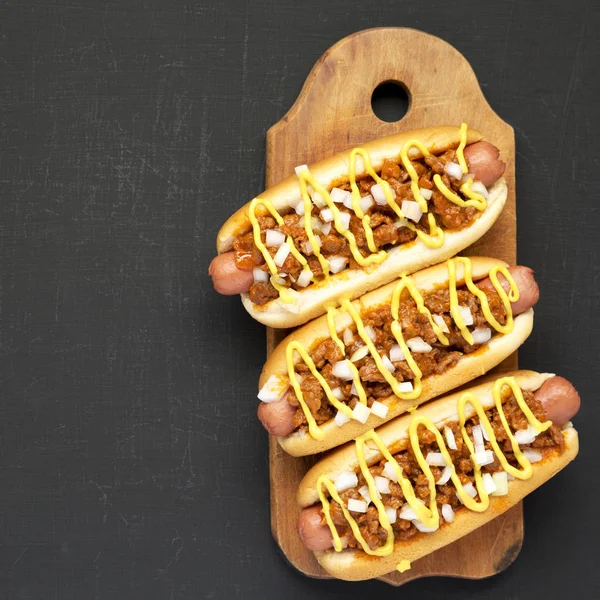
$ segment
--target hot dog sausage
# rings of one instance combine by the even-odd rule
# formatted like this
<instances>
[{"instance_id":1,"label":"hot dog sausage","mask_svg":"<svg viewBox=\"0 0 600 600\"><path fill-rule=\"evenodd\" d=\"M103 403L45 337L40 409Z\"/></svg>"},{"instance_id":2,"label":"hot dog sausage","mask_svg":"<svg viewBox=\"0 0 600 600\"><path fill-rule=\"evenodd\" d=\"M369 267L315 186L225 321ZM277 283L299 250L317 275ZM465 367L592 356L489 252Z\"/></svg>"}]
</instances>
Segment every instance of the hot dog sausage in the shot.
<instances>
[{"instance_id":1,"label":"hot dog sausage","mask_svg":"<svg viewBox=\"0 0 600 600\"><path fill-rule=\"evenodd\" d=\"M580 396L572 384L562 377L557 376L545 381L539 389L535 391L534 396L543 406L546 414L546 418L552 421L554 425L561 426L573 418L580 408ZM331 532L327 524L323 525L321 517L321 506L317 505L302 510L298 518L297 529L300 537L307 549L314 551L325 550L333 546Z\"/></svg>"},{"instance_id":2,"label":"hot dog sausage","mask_svg":"<svg viewBox=\"0 0 600 600\"><path fill-rule=\"evenodd\" d=\"M528 267L522 266L510 266L509 271L515 282L519 290L520 296L518 301L511 303L512 311L515 316L524 312L535 305L539 299L539 288L535 280L533 270ZM477 287L485 291L494 291L493 285L489 277L477 282ZM509 293L510 287L508 281L499 273L498 278L505 291Z\"/></svg>"},{"instance_id":3,"label":"hot dog sausage","mask_svg":"<svg viewBox=\"0 0 600 600\"><path fill-rule=\"evenodd\" d=\"M555 425L562 426L572 419L577 413L580 407L581 402L579 394L573 385L567 380L560 376L556 376L545 381L542 385L535 393L535 398L543 404L547 419L551 420Z\"/></svg>"},{"instance_id":4,"label":"hot dog sausage","mask_svg":"<svg viewBox=\"0 0 600 600\"><path fill-rule=\"evenodd\" d=\"M321 506L317 505L305 509L301 511L297 524L297 529L301 539L307 549L314 551L325 550L333 546L333 541L331 531L328 525L322 525Z\"/></svg>"},{"instance_id":5,"label":"hot dog sausage","mask_svg":"<svg viewBox=\"0 0 600 600\"><path fill-rule=\"evenodd\" d=\"M293 419L297 408L291 406L284 395L280 400L266 404L261 402L258 409L258 417L267 431L274 435L283 437L292 433L295 429ZM509 270L520 292L520 297L518 301L512 304L513 315L517 316L535 305L539 298L539 289L531 269L523 266L512 266ZM484 291L494 291L493 283L487 278L477 282L477 286ZM499 274L499 279L506 292L510 290L508 282L503 276Z\"/></svg>"},{"instance_id":6,"label":"hot dog sausage","mask_svg":"<svg viewBox=\"0 0 600 600\"><path fill-rule=\"evenodd\" d=\"M292 406L288 400L288 391L279 400L268 403L261 402L258 408L258 417L267 431L273 435L283 437L292 433L294 429L294 418L296 411L296 407Z\"/></svg>"},{"instance_id":7,"label":"hot dog sausage","mask_svg":"<svg viewBox=\"0 0 600 600\"><path fill-rule=\"evenodd\" d=\"M234 258L234 251L216 256L212 261L209 267L208 273L212 277L214 289L219 293L225 295L235 295L249 290L254 280L252 271L241 270L236 266Z\"/></svg>"},{"instance_id":8,"label":"hot dog sausage","mask_svg":"<svg viewBox=\"0 0 600 600\"><path fill-rule=\"evenodd\" d=\"M464 157L468 164L468 170L471 173L487 187L492 186L503 174L506 166L504 162L498 159L499 151L492 143L484 141L479 141L464 148Z\"/></svg>"}]
</instances>

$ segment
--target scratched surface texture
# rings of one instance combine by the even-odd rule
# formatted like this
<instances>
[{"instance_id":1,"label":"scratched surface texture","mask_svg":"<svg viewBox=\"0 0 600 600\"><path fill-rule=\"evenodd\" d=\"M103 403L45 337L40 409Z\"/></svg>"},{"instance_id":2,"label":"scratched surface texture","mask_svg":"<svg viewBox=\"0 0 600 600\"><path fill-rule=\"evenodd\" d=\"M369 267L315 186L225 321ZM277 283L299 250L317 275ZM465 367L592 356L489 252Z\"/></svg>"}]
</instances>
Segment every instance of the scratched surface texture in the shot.
<instances>
[{"instance_id":1,"label":"scratched surface texture","mask_svg":"<svg viewBox=\"0 0 600 600\"><path fill-rule=\"evenodd\" d=\"M548 1L544 3L416 0L370 2L253 0L245 3L131 0L29 1L1 0L0 15L0 599L35 599L344 598L350 593L383 598L592 598L600 588L595 497L600 490L597 474L599 314L600 166L597 149L600 47L598 10L592 0ZM500 576L482 581L423 579L397 590L378 582L355 584L304 579L285 563L270 535L267 437L255 419L257 378L265 351L264 329L249 318L237 299L214 295L206 273L218 227L232 211L262 189L266 130L289 109L313 63L335 41L359 29L384 25L413 26L442 37L467 56L492 107L516 129L520 261L535 268L542 290L535 331L519 356L524 367L561 372L579 387L585 404L576 422L583 438L579 461L525 502L526 538L519 560Z\"/></svg>"}]
</instances>

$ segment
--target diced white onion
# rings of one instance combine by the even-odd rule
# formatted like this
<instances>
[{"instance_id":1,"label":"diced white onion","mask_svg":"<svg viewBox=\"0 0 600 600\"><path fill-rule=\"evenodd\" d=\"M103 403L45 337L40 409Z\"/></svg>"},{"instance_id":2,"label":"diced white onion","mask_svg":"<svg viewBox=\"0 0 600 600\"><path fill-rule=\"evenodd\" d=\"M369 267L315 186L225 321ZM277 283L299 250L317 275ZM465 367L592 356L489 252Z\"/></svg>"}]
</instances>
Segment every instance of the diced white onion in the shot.
<instances>
[{"instance_id":1,"label":"diced white onion","mask_svg":"<svg viewBox=\"0 0 600 600\"><path fill-rule=\"evenodd\" d=\"M533 443L538 434L537 430L529 423L527 429L521 430L516 431L514 435L515 439L519 445L525 445Z\"/></svg>"},{"instance_id":2,"label":"diced white onion","mask_svg":"<svg viewBox=\"0 0 600 600\"><path fill-rule=\"evenodd\" d=\"M492 335L491 329L486 327L481 328L477 328L472 331L473 341L474 344L483 344L490 340Z\"/></svg>"},{"instance_id":3,"label":"diced white onion","mask_svg":"<svg viewBox=\"0 0 600 600\"><path fill-rule=\"evenodd\" d=\"M442 507L441 512L443 517L445 521L449 523L453 522L455 514L450 504L443 504Z\"/></svg>"},{"instance_id":4,"label":"diced white onion","mask_svg":"<svg viewBox=\"0 0 600 600\"><path fill-rule=\"evenodd\" d=\"M340 401L344 399L344 396L342 391L341 388L337 387L333 389L332 388L331 392L334 397Z\"/></svg>"},{"instance_id":5,"label":"diced white onion","mask_svg":"<svg viewBox=\"0 0 600 600\"><path fill-rule=\"evenodd\" d=\"M458 164L453 162L450 162L445 165L445 170L448 175L458 180L461 180L463 176L462 168Z\"/></svg>"},{"instance_id":6,"label":"diced white onion","mask_svg":"<svg viewBox=\"0 0 600 600\"><path fill-rule=\"evenodd\" d=\"M431 351L432 347L427 343L419 336L406 340L406 344L412 352L419 353L426 353Z\"/></svg>"},{"instance_id":7,"label":"diced white onion","mask_svg":"<svg viewBox=\"0 0 600 600\"><path fill-rule=\"evenodd\" d=\"M391 373L392 373L397 369L386 355L382 355L382 363L385 368Z\"/></svg>"},{"instance_id":8,"label":"diced white onion","mask_svg":"<svg viewBox=\"0 0 600 600\"><path fill-rule=\"evenodd\" d=\"M313 192L311 198L313 203L319 208L321 208L327 204L321 194L317 192Z\"/></svg>"},{"instance_id":9,"label":"diced white onion","mask_svg":"<svg viewBox=\"0 0 600 600\"><path fill-rule=\"evenodd\" d=\"M485 441L490 441L489 438L487 431L487 430L483 425L479 426L481 427L482 434Z\"/></svg>"},{"instance_id":10,"label":"diced white onion","mask_svg":"<svg viewBox=\"0 0 600 600\"><path fill-rule=\"evenodd\" d=\"M431 466L446 467L446 462L444 457L441 452L429 452L426 457L426 463Z\"/></svg>"},{"instance_id":11,"label":"diced white onion","mask_svg":"<svg viewBox=\"0 0 600 600\"><path fill-rule=\"evenodd\" d=\"M405 393L412 392L413 390L413 386L412 382L408 381L404 382L399 383L398 388L400 392Z\"/></svg>"},{"instance_id":12,"label":"diced white onion","mask_svg":"<svg viewBox=\"0 0 600 600\"><path fill-rule=\"evenodd\" d=\"M318 218L316 217L311 217L311 226L314 232L320 232L323 225L322 221Z\"/></svg>"},{"instance_id":13,"label":"diced white onion","mask_svg":"<svg viewBox=\"0 0 600 600\"><path fill-rule=\"evenodd\" d=\"M356 362L366 357L369 352L369 350L367 346L362 346L355 351L350 358L351 363L352 362Z\"/></svg>"},{"instance_id":14,"label":"diced white onion","mask_svg":"<svg viewBox=\"0 0 600 600\"><path fill-rule=\"evenodd\" d=\"M397 510L390 507L385 507L385 511L387 516L390 523L390 524L394 524L396 522L397 518Z\"/></svg>"},{"instance_id":15,"label":"diced white onion","mask_svg":"<svg viewBox=\"0 0 600 600\"><path fill-rule=\"evenodd\" d=\"M400 219L400 218L395 221L394 221L393 225L398 228L405 227L406 227L408 223L407 219L403 218Z\"/></svg>"},{"instance_id":16,"label":"diced white onion","mask_svg":"<svg viewBox=\"0 0 600 600\"><path fill-rule=\"evenodd\" d=\"M308 167L305 163L304 165L300 165L295 167L295 172L298 177L299 177L302 172L307 171L308 171Z\"/></svg>"},{"instance_id":17,"label":"diced white onion","mask_svg":"<svg viewBox=\"0 0 600 600\"><path fill-rule=\"evenodd\" d=\"M354 338L354 335L351 330L348 328L344 330L343 335L343 339L344 343L347 347L349 345L353 342Z\"/></svg>"},{"instance_id":18,"label":"diced white onion","mask_svg":"<svg viewBox=\"0 0 600 600\"><path fill-rule=\"evenodd\" d=\"M328 208L324 208L326 209L321 210L320 214L321 220L325 223L329 223L333 221L334 220L334 216L332 210Z\"/></svg>"},{"instance_id":19,"label":"diced white onion","mask_svg":"<svg viewBox=\"0 0 600 600\"><path fill-rule=\"evenodd\" d=\"M404 359L404 356L402 351L399 345L395 343L390 349L389 356L391 361L394 362L398 362Z\"/></svg>"},{"instance_id":20,"label":"diced white onion","mask_svg":"<svg viewBox=\"0 0 600 600\"><path fill-rule=\"evenodd\" d=\"M298 277L296 284L300 287L306 287L311 282L313 275L312 271L308 269L304 269Z\"/></svg>"},{"instance_id":21,"label":"diced white onion","mask_svg":"<svg viewBox=\"0 0 600 600\"><path fill-rule=\"evenodd\" d=\"M329 264L329 268L332 274L338 273L345 269L347 260L347 258L343 256L333 256L328 258Z\"/></svg>"},{"instance_id":22,"label":"diced white onion","mask_svg":"<svg viewBox=\"0 0 600 600\"><path fill-rule=\"evenodd\" d=\"M487 189L484 184L480 181L474 181L472 185L471 186L471 190L476 193L481 195L486 199L490 198L489 197L489 193Z\"/></svg>"},{"instance_id":23,"label":"diced white onion","mask_svg":"<svg viewBox=\"0 0 600 600\"><path fill-rule=\"evenodd\" d=\"M475 453L475 462L481 467L493 463L495 459L494 454L492 450L483 450Z\"/></svg>"},{"instance_id":24,"label":"diced white onion","mask_svg":"<svg viewBox=\"0 0 600 600\"><path fill-rule=\"evenodd\" d=\"M373 199L372 195L369 194L361 198L360 203L360 207L365 214L375 203L374 199Z\"/></svg>"},{"instance_id":25,"label":"diced white onion","mask_svg":"<svg viewBox=\"0 0 600 600\"><path fill-rule=\"evenodd\" d=\"M348 230L349 230L351 216L350 213L342 212L340 212L340 216L339 214L341 224L343 229Z\"/></svg>"},{"instance_id":26,"label":"diced white onion","mask_svg":"<svg viewBox=\"0 0 600 600\"><path fill-rule=\"evenodd\" d=\"M383 418L387 416L389 409L387 405L382 403L378 401L374 401L371 407L371 412L378 417Z\"/></svg>"},{"instance_id":27,"label":"diced white onion","mask_svg":"<svg viewBox=\"0 0 600 600\"><path fill-rule=\"evenodd\" d=\"M334 485L337 491L340 493L346 490L358 486L358 479L356 473L352 471L348 471L346 472L342 472L334 481Z\"/></svg>"},{"instance_id":28,"label":"diced white onion","mask_svg":"<svg viewBox=\"0 0 600 600\"><path fill-rule=\"evenodd\" d=\"M374 476L375 485L377 489L380 494L390 494L389 481L387 478L380 476Z\"/></svg>"},{"instance_id":29,"label":"diced white onion","mask_svg":"<svg viewBox=\"0 0 600 600\"><path fill-rule=\"evenodd\" d=\"M405 218L409 219L415 222L419 222L421 218L423 213L420 206L419 206L418 202L414 201L407 200L403 200L401 207L401 210Z\"/></svg>"},{"instance_id":30,"label":"diced white onion","mask_svg":"<svg viewBox=\"0 0 600 600\"><path fill-rule=\"evenodd\" d=\"M302 248L305 254L309 255L313 253L314 249L312 244L308 239L307 241L303 243L303 247ZM320 248L322 244L322 243L321 239L319 235L315 235L315 239L318 247Z\"/></svg>"},{"instance_id":31,"label":"diced white onion","mask_svg":"<svg viewBox=\"0 0 600 600\"><path fill-rule=\"evenodd\" d=\"M332 372L333 375L343 380L349 381L353 379L353 373L348 360L343 360L338 362L333 365Z\"/></svg>"},{"instance_id":32,"label":"diced white onion","mask_svg":"<svg viewBox=\"0 0 600 600\"><path fill-rule=\"evenodd\" d=\"M331 229L331 222L330 222L323 224L321 228L321 233L325 234L323 235L327 235L330 233Z\"/></svg>"},{"instance_id":33,"label":"diced white onion","mask_svg":"<svg viewBox=\"0 0 600 600\"><path fill-rule=\"evenodd\" d=\"M492 478L496 486L496 490L490 495L497 496L506 495L508 492L508 481L507 472L503 471L492 473Z\"/></svg>"},{"instance_id":34,"label":"diced white onion","mask_svg":"<svg viewBox=\"0 0 600 600\"><path fill-rule=\"evenodd\" d=\"M254 267L253 272L254 281L258 281L265 282L269 280L269 274L265 271L263 270L259 267Z\"/></svg>"},{"instance_id":35,"label":"diced white onion","mask_svg":"<svg viewBox=\"0 0 600 600\"><path fill-rule=\"evenodd\" d=\"M482 430L480 425L476 425L472 427L472 431L476 452L480 448L482 451L485 450Z\"/></svg>"},{"instance_id":36,"label":"diced white onion","mask_svg":"<svg viewBox=\"0 0 600 600\"><path fill-rule=\"evenodd\" d=\"M448 447L449 449L453 450L457 450L457 447L455 438L454 434L452 430L449 426L445 426L444 429L444 433Z\"/></svg>"},{"instance_id":37,"label":"diced white onion","mask_svg":"<svg viewBox=\"0 0 600 600\"><path fill-rule=\"evenodd\" d=\"M274 402L280 399L283 395L287 388L287 383L281 381L281 379L275 376L270 376L266 383L262 387L258 394L258 399L266 403Z\"/></svg>"},{"instance_id":38,"label":"diced white onion","mask_svg":"<svg viewBox=\"0 0 600 600\"><path fill-rule=\"evenodd\" d=\"M271 281L276 284L283 285L285 284L285 280L286 274L279 274L276 276L272 277ZM290 292L294 290L289 290Z\"/></svg>"},{"instance_id":39,"label":"diced white onion","mask_svg":"<svg viewBox=\"0 0 600 600\"><path fill-rule=\"evenodd\" d=\"M295 207L295 211L297 215L303 216L305 213L305 207L304 202L302 199Z\"/></svg>"},{"instance_id":40,"label":"diced white onion","mask_svg":"<svg viewBox=\"0 0 600 600\"><path fill-rule=\"evenodd\" d=\"M358 396L358 392L356 388L354 383L352 383L351 390L350 389L350 394L353 396Z\"/></svg>"},{"instance_id":41,"label":"diced white onion","mask_svg":"<svg viewBox=\"0 0 600 600\"><path fill-rule=\"evenodd\" d=\"M375 202L379 205L387 205L387 200L385 192L381 184L375 184L370 188L370 192Z\"/></svg>"},{"instance_id":42,"label":"diced white onion","mask_svg":"<svg viewBox=\"0 0 600 600\"><path fill-rule=\"evenodd\" d=\"M482 477L482 482L485 490L488 495L493 494L496 490L496 485L491 474L489 473L484 473Z\"/></svg>"},{"instance_id":43,"label":"diced white onion","mask_svg":"<svg viewBox=\"0 0 600 600\"><path fill-rule=\"evenodd\" d=\"M429 189L423 188L419 188L419 192L422 197L426 200L430 200L432 196L433 191Z\"/></svg>"},{"instance_id":44,"label":"diced white onion","mask_svg":"<svg viewBox=\"0 0 600 600\"><path fill-rule=\"evenodd\" d=\"M450 465L446 465L440 477L436 482L436 485L445 485L450 479L452 472L452 468Z\"/></svg>"},{"instance_id":45,"label":"diced white onion","mask_svg":"<svg viewBox=\"0 0 600 600\"><path fill-rule=\"evenodd\" d=\"M433 315L433 319L434 321L438 326L441 330L441 331L445 333L449 333L449 330L447 325L445 321L441 315Z\"/></svg>"},{"instance_id":46,"label":"diced white onion","mask_svg":"<svg viewBox=\"0 0 600 600\"><path fill-rule=\"evenodd\" d=\"M367 511L367 503L363 501L352 498L348 500L348 510L353 512L366 513Z\"/></svg>"},{"instance_id":47,"label":"diced white onion","mask_svg":"<svg viewBox=\"0 0 600 600\"><path fill-rule=\"evenodd\" d=\"M291 251L291 247L288 243L284 242L279 248L273 258L274 263L279 267L283 266L284 263Z\"/></svg>"},{"instance_id":48,"label":"diced white onion","mask_svg":"<svg viewBox=\"0 0 600 600\"><path fill-rule=\"evenodd\" d=\"M353 411L353 415L355 419L363 424L367 421L371 411L367 406L359 402L358 402L355 407Z\"/></svg>"},{"instance_id":49,"label":"diced white onion","mask_svg":"<svg viewBox=\"0 0 600 600\"><path fill-rule=\"evenodd\" d=\"M372 500L371 499L369 489L367 485L364 485L357 490L367 504L368 505L370 504Z\"/></svg>"},{"instance_id":50,"label":"diced white onion","mask_svg":"<svg viewBox=\"0 0 600 600\"><path fill-rule=\"evenodd\" d=\"M477 491L473 484L469 482L463 486L465 493L472 498L473 498L477 495Z\"/></svg>"},{"instance_id":51,"label":"diced white onion","mask_svg":"<svg viewBox=\"0 0 600 600\"><path fill-rule=\"evenodd\" d=\"M396 482L397 484L398 480L398 476L395 470L390 462L386 462L384 465L383 471L383 475L392 481Z\"/></svg>"},{"instance_id":52,"label":"diced white onion","mask_svg":"<svg viewBox=\"0 0 600 600\"><path fill-rule=\"evenodd\" d=\"M368 325L364 327L365 331L365 332L370 339L371 341L375 341L377 336L375 331L372 326Z\"/></svg>"},{"instance_id":53,"label":"diced white onion","mask_svg":"<svg viewBox=\"0 0 600 600\"><path fill-rule=\"evenodd\" d=\"M351 420L352 419L342 412L338 410L334 419L334 421L338 427L342 426Z\"/></svg>"},{"instance_id":54,"label":"diced white onion","mask_svg":"<svg viewBox=\"0 0 600 600\"><path fill-rule=\"evenodd\" d=\"M469 181L470 179L474 179L474 175L471 173L464 173L460 181L461 185Z\"/></svg>"},{"instance_id":55,"label":"diced white onion","mask_svg":"<svg viewBox=\"0 0 600 600\"><path fill-rule=\"evenodd\" d=\"M438 527L433 528L425 525L419 521L418 520L414 520L413 522L415 526L420 532L431 533L437 531Z\"/></svg>"},{"instance_id":56,"label":"diced white onion","mask_svg":"<svg viewBox=\"0 0 600 600\"><path fill-rule=\"evenodd\" d=\"M343 203L348 197L352 197L351 193L347 191L340 188L333 188L330 193L331 198L333 202L338 203Z\"/></svg>"},{"instance_id":57,"label":"diced white onion","mask_svg":"<svg viewBox=\"0 0 600 600\"><path fill-rule=\"evenodd\" d=\"M524 448L522 451L524 455L530 463L536 463L542 460L543 456L542 455L539 451L529 448Z\"/></svg>"},{"instance_id":58,"label":"diced white onion","mask_svg":"<svg viewBox=\"0 0 600 600\"><path fill-rule=\"evenodd\" d=\"M416 513L408 503L405 503L398 514L399 518L412 521L416 520L418 517Z\"/></svg>"},{"instance_id":59,"label":"diced white onion","mask_svg":"<svg viewBox=\"0 0 600 600\"><path fill-rule=\"evenodd\" d=\"M474 323L472 314L468 306L458 305L458 311L466 326L470 326Z\"/></svg>"},{"instance_id":60,"label":"diced white onion","mask_svg":"<svg viewBox=\"0 0 600 600\"><path fill-rule=\"evenodd\" d=\"M350 210L353 210L353 198L351 193L349 192L343 202L343 205Z\"/></svg>"},{"instance_id":61,"label":"diced white onion","mask_svg":"<svg viewBox=\"0 0 600 600\"><path fill-rule=\"evenodd\" d=\"M278 247L284 243L286 238L285 234L277 230L266 230L266 242L265 242L267 246Z\"/></svg>"}]
</instances>

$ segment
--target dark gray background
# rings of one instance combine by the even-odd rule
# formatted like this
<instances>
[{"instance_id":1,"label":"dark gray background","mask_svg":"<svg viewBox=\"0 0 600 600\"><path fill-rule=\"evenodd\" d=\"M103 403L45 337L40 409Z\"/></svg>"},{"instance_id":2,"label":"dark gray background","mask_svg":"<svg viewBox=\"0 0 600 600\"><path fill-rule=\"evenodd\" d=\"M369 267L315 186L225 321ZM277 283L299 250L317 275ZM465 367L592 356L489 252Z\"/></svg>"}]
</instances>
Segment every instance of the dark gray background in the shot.
<instances>
[{"instance_id":1,"label":"dark gray background","mask_svg":"<svg viewBox=\"0 0 600 600\"><path fill-rule=\"evenodd\" d=\"M600 178L598 174L599 16L593 1L499 2L464 1L348 2L254 0L246 3L121 0L24 2L0 1L0 211L1 398L0 403L0 597L10 599L340 598L350 593L385 598L590 598L598 594L597 444L600 415L597 398ZM543 294L537 310L535 331L520 353L523 367L559 372L577 384L585 403L576 421L583 442L578 461L526 501L526 540L518 561L501 575L483 582L430 578L396 590L378 582L355 584L306 580L286 564L270 536L266 435L255 418L257 377L264 358L264 329L245 313L238 299L216 296L206 274L220 224L263 187L265 131L289 110L314 62L333 42L357 30L383 25L413 26L441 36L467 55L491 104L516 130L520 261L535 268Z\"/></svg>"}]
</instances>

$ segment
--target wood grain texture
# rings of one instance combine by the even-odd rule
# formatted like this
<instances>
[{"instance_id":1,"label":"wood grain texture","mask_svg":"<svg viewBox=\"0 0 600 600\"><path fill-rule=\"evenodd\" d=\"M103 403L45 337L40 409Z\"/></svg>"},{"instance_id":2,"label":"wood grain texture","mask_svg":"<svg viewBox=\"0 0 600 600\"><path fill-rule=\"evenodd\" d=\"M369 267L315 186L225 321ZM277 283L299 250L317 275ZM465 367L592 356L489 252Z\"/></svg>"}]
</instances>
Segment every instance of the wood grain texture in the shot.
<instances>
[{"instance_id":1,"label":"wood grain texture","mask_svg":"<svg viewBox=\"0 0 600 600\"><path fill-rule=\"evenodd\" d=\"M496 115L483 96L475 75L467 60L455 49L441 39L416 30L404 28L379 28L359 32L340 41L324 54L311 71L297 100L288 113L268 131L266 182L269 187L292 173L295 165L313 162L357 144L404 130L437 125L458 125L463 121L484 133L485 137L498 146L507 165L505 175L510 188L506 208L493 229L464 253L496 256L514 265L516 258L516 214L515 209L514 130ZM510 565L519 553L523 539L522 505L520 503L504 515L459 541L415 563L410 571L403 574L393 573L381 579L395 586L423 576L448 575L469 578L482 578L495 574ZM304 574L318 578L328 577L311 553L303 547L295 531L296 515L295 491L304 473L315 462L314 458L299 459L287 456L271 436L270 443L271 505L271 524L274 537L289 561ZM395 123L382 122L371 110L372 91L380 84L388 81L399 82L407 89L410 100L409 109L404 118ZM267 353L284 337L285 331L267 330ZM516 367L516 353L499 366L498 370Z\"/></svg>"}]
</instances>

